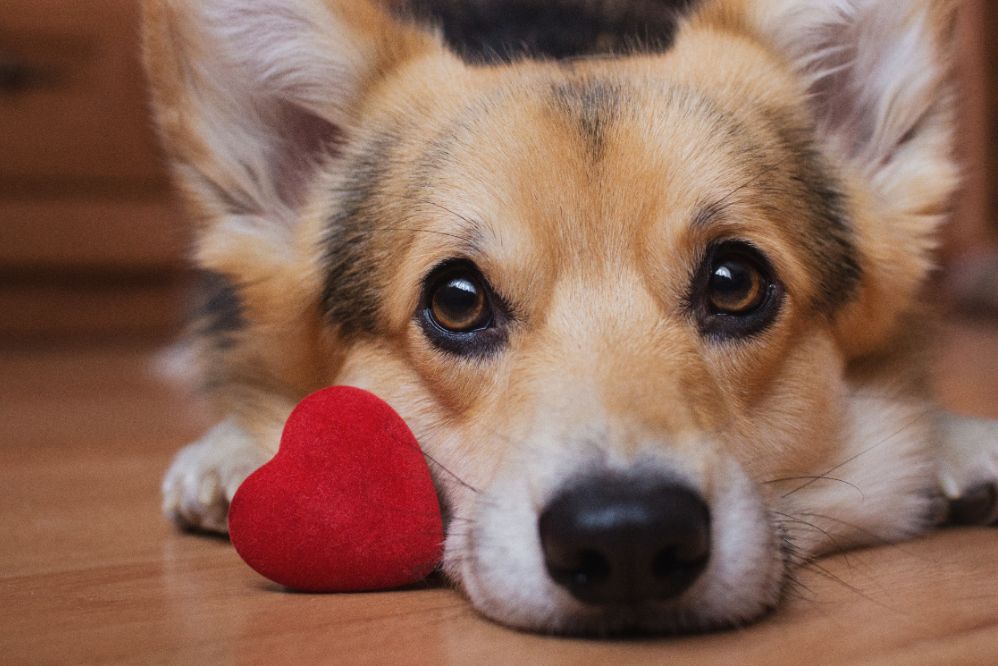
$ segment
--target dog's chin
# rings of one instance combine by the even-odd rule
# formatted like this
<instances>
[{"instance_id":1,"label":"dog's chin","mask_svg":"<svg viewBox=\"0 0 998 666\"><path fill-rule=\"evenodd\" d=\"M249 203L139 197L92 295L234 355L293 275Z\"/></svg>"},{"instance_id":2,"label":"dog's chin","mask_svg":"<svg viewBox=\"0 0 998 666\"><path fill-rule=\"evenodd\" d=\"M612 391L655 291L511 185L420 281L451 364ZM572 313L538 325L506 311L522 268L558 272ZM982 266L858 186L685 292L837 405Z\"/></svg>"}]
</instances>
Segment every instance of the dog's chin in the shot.
<instances>
[{"instance_id":1,"label":"dog's chin","mask_svg":"<svg viewBox=\"0 0 998 666\"><path fill-rule=\"evenodd\" d=\"M450 522L444 556L444 570L482 615L510 627L542 633L597 636L692 633L728 628L754 622L775 607L782 593L788 566L782 533L754 486L736 465L731 467L713 500L711 535L713 546L709 562L695 583L679 597L666 601L652 601L629 605L592 605L579 601L548 577L538 534L536 509L514 479L476 498L472 515Z\"/></svg>"}]
</instances>

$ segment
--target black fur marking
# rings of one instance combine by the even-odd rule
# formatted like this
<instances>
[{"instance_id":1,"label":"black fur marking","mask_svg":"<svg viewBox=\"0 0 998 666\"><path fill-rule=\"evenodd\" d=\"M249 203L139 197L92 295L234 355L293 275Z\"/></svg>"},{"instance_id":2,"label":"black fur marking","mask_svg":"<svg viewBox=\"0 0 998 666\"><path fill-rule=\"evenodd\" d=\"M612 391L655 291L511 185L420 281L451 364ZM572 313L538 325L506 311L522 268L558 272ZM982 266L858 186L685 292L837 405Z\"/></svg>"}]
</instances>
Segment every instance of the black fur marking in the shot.
<instances>
[{"instance_id":1,"label":"black fur marking","mask_svg":"<svg viewBox=\"0 0 998 666\"><path fill-rule=\"evenodd\" d=\"M557 110L573 117L578 124L592 158L597 161L604 152L607 129L619 115L622 95L622 90L619 84L596 80L559 82L552 86L553 97Z\"/></svg>"},{"instance_id":2,"label":"black fur marking","mask_svg":"<svg viewBox=\"0 0 998 666\"><path fill-rule=\"evenodd\" d=\"M219 349L228 349L235 344L234 335L247 327L243 302L236 286L231 280L221 274L204 270L199 276L198 293L202 295L203 300L197 307L195 317L195 332Z\"/></svg>"},{"instance_id":3,"label":"black fur marking","mask_svg":"<svg viewBox=\"0 0 998 666\"><path fill-rule=\"evenodd\" d=\"M358 146L345 157L344 173L348 174L339 190L332 192L333 200L340 202L338 210L326 224L325 251L324 263L326 280L321 302L328 320L344 336L375 333L378 329L379 297L376 268L381 262L372 241L378 225L377 212L377 195L390 167L392 149L400 143L401 138L393 133L384 133Z\"/></svg>"},{"instance_id":4,"label":"black fur marking","mask_svg":"<svg viewBox=\"0 0 998 666\"><path fill-rule=\"evenodd\" d=\"M787 118L778 111L770 111L771 127L780 139L783 148L791 157L789 167L792 179L804 195L804 201L810 212L810 232L802 234L801 239L819 265L822 274L817 281L819 293L817 308L832 313L850 300L857 290L862 274L846 197L830 167L815 145L812 131Z\"/></svg>"},{"instance_id":5,"label":"black fur marking","mask_svg":"<svg viewBox=\"0 0 998 666\"><path fill-rule=\"evenodd\" d=\"M401 13L419 21L439 26L449 47L470 63L485 64L509 62L524 58L559 59L625 53L665 51L672 45L678 21L700 0L401 0L398 4Z\"/></svg>"}]
</instances>

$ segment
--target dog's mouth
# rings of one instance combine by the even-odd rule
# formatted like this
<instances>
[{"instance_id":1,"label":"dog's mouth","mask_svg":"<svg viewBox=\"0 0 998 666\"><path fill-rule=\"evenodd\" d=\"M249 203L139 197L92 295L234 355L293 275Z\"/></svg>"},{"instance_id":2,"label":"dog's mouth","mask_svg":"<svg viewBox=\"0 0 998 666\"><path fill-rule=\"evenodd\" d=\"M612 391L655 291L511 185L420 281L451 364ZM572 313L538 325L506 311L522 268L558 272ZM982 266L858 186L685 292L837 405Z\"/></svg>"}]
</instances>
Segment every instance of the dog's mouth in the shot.
<instances>
[{"instance_id":1,"label":"dog's mouth","mask_svg":"<svg viewBox=\"0 0 998 666\"><path fill-rule=\"evenodd\" d=\"M742 625L764 616L780 599L789 561L778 524L743 474L731 474L709 503L693 486L662 475L611 473L572 480L539 508L514 490L515 480L480 496L471 514L450 522L444 568L481 613L506 625L545 633L598 636L694 633Z\"/></svg>"}]
</instances>

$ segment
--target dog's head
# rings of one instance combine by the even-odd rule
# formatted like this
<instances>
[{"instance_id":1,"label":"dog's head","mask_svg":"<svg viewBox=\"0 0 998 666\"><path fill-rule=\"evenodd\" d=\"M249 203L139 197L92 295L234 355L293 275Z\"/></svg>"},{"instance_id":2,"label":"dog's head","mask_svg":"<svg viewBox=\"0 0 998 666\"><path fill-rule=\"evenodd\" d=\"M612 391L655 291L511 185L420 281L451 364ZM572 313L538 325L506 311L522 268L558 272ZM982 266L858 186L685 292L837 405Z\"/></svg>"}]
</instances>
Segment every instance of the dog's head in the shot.
<instances>
[{"instance_id":1,"label":"dog's head","mask_svg":"<svg viewBox=\"0 0 998 666\"><path fill-rule=\"evenodd\" d=\"M431 459L449 519L444 568L484 613L516 626L558 631L666 630L717 626L752 619L778 600L796 547L810 555L828 535L848 543L870 533L893 539L921 526L927 473L914 445L863 463L845 486L819 478L900 421L847 391L849 363L890 345L928 270L933 234L954 188L944 46L951 17L946 1L792 0L608 3L608 22L634 23L635 6L660 19L619 43L592 29L596 43L654 46L626 57L528 58L514 51L461 53L452 33L435 31L369 0L163 0L151 3L147 18L147 59L160 126L179 179L200 221L198 261L234 284L245 315L219 346L229 358L224 380L296 396L333 381L367 387L385 398L408 420ZM257 410L255 394L233 389L233 410ZM818 522L822 535L798 529Z\"/></svg>"}]
</instances>

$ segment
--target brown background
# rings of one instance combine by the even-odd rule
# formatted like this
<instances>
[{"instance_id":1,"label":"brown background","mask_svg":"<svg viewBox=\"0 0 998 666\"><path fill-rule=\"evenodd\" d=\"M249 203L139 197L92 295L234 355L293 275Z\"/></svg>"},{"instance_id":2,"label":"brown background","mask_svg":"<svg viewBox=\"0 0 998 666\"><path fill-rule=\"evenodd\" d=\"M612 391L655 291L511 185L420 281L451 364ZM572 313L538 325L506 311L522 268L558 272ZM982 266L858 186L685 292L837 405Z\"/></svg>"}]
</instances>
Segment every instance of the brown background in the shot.
<instances>
[{"instance_id":1,"label":"brown background","mask_svg":"<svg viewBox=\"0 0 998 666\"><path fill-rule=\"evenodd\" d=\"M150 122L138 57L137 0L3 0L0 4L0 308L0 343L35 344L168 336L177 331L188 307L188 278L184 257L192 231L172 196ZM956 202L957 214L946 235L943 252L947 267L998 273L989 261L998 213L998 127L991 119L998 117L998 65L991 36L998 33L998 3L973 0L966 5L960 26L960 69L962 124L960 147L966 167L967 192ZM957 288L979 285L978 274L962 278Z\"/></svg>"},{"instance_id":2,"label":"brown background","mask_svg":"<svg viewBox=\"0 0 998 666\"><path fill-rule=\"evenodd\" d=\"M137 0L3 0L0 4L0 313L0 336L7 341L37 343L163 335L175 330L183 312L183 259L191 231L174 203L149 118L140 63Z\"/></svg>"}]
</instances>

